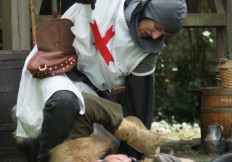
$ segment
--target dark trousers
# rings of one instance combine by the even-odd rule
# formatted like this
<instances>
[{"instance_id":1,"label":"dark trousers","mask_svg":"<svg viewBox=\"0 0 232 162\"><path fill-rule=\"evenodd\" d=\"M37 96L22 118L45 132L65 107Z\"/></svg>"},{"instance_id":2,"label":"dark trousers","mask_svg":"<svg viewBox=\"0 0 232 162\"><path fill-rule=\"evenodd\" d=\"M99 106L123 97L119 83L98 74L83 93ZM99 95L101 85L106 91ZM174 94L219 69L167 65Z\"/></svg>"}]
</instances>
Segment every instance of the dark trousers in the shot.
<instances>
[{"instance_id":1,"label":"dark trousers","mask_svg":"<svg viewBox=\"0 0 232 162\"><path fill-rule=\"evenodd\" d=\"M102 125L106 130L113 134L118 128L123 118L122 109L121 105L117 103L110 101L106 99L89 94L85 93L86 94L83 94L85 105L85 114L81 115L77 113L76 118L69 133L69 138L73 139L76 138L82 137L86 137L93 133L93 123L97 123Z\"/></svg>"},{"instance_id":2,"label":"dark trousers","mask_svg":"<svg viewBox=\"0 0 232 162\"><path fill-rule=\"evenodd\" d=\"M37 159L39 160L48 159L49 157L49 150L61 143L67 138L68 134L69 131L75 119L76 114L78 113L80 109L78 101L78 99L75 94L69 91L65 91L63 90L55 93L49 98L45 104L45 106L43 111L44 117L43 115L43 120L41 134L39 138L40 147Z\"/></svg>"},{"instance_id":3,"label":"dark trousers","mask_svg":"<svg viewBox=\"0 0 232 162\"><path fill-rule=\"evenodd\" d=\"M153 74L146 76L137 76L130 74L132 75L127 76L126 80L125 91L121 104L122 104L123 112L124 117L129 116L135 116L139 118L144 124L148 129L150 129L154 112L154 76ZM136 158L138 159L142 158L143 155L128 145L124 142L121 142L119 149L119 153L123 153Z\"/></svg>"},{"instance_id":4,"label":"dark trousers","mask_svg":"<svg viewBox=\"0 0 232 162\"><path fill-rule=\"evenodd\" d=\"M66 91L57 92L46 102L44 110L44 118L42 126L42 130L41 134L39 138L40 144L40 148L38 156L38 160L47 159L49 156L49 150L57 145L62 143L67 137L74 139L75 138L88 136L93 133L93 123L97 123L103 125L109 132L114 133L118 128L123 118L122 109L121 105L103 98L99 97L89 94L83 94L84 99L85 103L85 114L81 115L79 113L79 106L78 101L76 97L72 92Z\"/></svg>"}]
</instances>

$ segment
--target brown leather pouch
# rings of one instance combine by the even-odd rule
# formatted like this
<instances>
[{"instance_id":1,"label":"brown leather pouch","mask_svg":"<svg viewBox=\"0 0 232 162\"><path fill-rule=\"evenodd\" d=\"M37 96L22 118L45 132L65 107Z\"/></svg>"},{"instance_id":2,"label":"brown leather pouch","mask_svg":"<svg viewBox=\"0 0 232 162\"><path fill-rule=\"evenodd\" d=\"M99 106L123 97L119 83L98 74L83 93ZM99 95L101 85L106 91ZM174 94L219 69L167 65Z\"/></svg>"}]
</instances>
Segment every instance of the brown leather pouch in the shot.
<instances>
[{"instance_id":1,"label":"brown leather pouch","mask_svg":"<svg viewBox=\"0 0 232 162\"><path fill-rule=\"evenodd\" d=\"M40 24L37 29L36 34L36 39L38 50L38 52L32 57L27 66L27 68L35 78L42 78L60 74L65 73L71 70L76 67L77 61L77 56L74 48L72 45L75 37L71 30L71 28L73 25L72 21L68 19L54 19L56 20L47 21Z\"/></svg>"},{"instance_id":2,"label":"brown leather pouch","mask_svg":"<svg viewBox=\"0 0 232 162\"><path fill-rule=\"evenodd\" d=\"M67 19L54 19L56 20L47 21L42 23L37 27L36 36L36 40L37 46L40 51L44 51L48 52L55 51L64 51L64 52L69 54L71 53L75 53L75 50L73 46L72 45L73 42L75 37L71 30L72 25L73 27L73 23L71 20Z\"/></svg>"},{"instance_id":3,"label":"brown leather pouch","mask_svg":"<svg viewBox=\"0 0 232 162\"><path fill-rule=\"evenodd\" d=\"M37 54L32 57L29 62L27 68L30 72L34 78L43 78L56 75L65 73L72 70L72 69L76 67L77 60L77 56L76 55L68 54L62 51L58 51L48 52L38 51Z\"/></svg>"}]
</instances>

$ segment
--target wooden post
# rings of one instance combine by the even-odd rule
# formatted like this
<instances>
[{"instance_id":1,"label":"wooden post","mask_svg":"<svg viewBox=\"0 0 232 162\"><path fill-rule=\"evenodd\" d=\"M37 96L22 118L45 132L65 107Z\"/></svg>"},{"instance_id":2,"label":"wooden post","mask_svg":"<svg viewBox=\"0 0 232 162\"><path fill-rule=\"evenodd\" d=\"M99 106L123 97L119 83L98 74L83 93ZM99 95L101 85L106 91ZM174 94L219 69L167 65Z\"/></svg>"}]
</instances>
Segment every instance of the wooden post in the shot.
<instances>
[{"instance_id":1,"label":"wooden post","mask_svg":"<svg viewBox=\"0 0 232 162\"><path fill-rule=\"evenodd\" d=\"M2 0L2 17L4 17L4 19L2 19L2 23L3 43L3 49L12 50L26 50L31 49L30 30L29 8L29 1L27 0Z\"/></svg>"},{"instance_id":2,"label":"wooden post","mask_svg":"<svg viewBox=\"0 0 232 162\"><path fill-rule=\"evenodd\" d=\"M217 60L215 60L220 62L220 60L224 58L227 52L225 51L227 51L226 42L227 32L226 34L227 23L228 23L227 21L225 26L217 27L216 30L216 54ZM224 4L222 0L214 0L215 10L215 12L220 13L225 13L227 14L225 10L226 8L226 4Z\"/></svg>"},{"instance_id":3,"label":"wooden post","mask_svg":"<svg viewBox=\"0 0 232 162\"><path fill-rule=\"evenodd\" d=\"M1 8L0 13L0 30L2 28L1 24L2 18L2 0L0 0L0 10Z\"/></svg>"},{"instance_id":4,"label":"wooden post","mask_svg":"<svg viewBox=\"0 0 232 162\"><path fill-rule=\"evenodd\" d=\"M30 6L30 13L31 21L32 35L33 45L37 44L36 43L36 28L35 13L35 9L34 0L29 0L30 4L29 2Z\"/></svg>"},{"instance_id":5,"label":"wooden post","mask_svg":"<svg viewBox=\"0 0 232 162\"><path fill-rule=\"evenodd\" d=\"M232 8L231 10L232 5L232 1L230 0L223 0L223 3L225 7L225 11L227 16L226 17L227 22L225 27L218 27L216 31L217 31L217 41L216 48L217 56L218 58L222 58L228 56L229 54L231 58L232 54L232 36L231 34L232 24L231 20L232 16ZM220 12L219 10L218 12Z\"/></svg>"},{"instance_id":6,"label":"wooden post","mask_svg":"<svg viewBox=\"0 0 232 162\"><path fill-rule=\"evenodd\" d=\"M226 43L227 49L226 53L227 51L227 54L232 54L232 33L231 35L232 24L231 19L232 21L232 1L230 0L226 0L225 2L226 6L227 20L226 32L227 38Z\"/></svg>"}]
</instances>

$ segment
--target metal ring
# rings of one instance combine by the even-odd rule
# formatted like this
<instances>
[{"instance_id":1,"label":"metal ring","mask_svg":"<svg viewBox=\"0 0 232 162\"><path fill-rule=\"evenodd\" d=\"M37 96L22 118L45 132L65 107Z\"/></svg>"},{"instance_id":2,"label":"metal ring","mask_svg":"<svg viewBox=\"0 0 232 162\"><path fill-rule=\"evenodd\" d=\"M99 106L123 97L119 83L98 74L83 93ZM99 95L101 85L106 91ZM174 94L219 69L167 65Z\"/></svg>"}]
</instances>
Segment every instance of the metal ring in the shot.
<instances>
[{"instance_id":1,"label":"metal ring","mask_svg":"<svg viewBox=\"0 0 232 162\"><path fill-rule=\"evenodd\" d=\"M132 162L138 162L138 160L137 159L133 157L128 157L130 158Z\"/></svg>"},{"instance_id":2,"label":"metal ring","mask_svg":"<svg viewBox=\"0 0 232 162\"><path fill-rule=\"evenodd\" d=\"M39 65L39 71L45 71L47 68L47 66L46 63L42 69Z\"/></svg>"}]
</instances>

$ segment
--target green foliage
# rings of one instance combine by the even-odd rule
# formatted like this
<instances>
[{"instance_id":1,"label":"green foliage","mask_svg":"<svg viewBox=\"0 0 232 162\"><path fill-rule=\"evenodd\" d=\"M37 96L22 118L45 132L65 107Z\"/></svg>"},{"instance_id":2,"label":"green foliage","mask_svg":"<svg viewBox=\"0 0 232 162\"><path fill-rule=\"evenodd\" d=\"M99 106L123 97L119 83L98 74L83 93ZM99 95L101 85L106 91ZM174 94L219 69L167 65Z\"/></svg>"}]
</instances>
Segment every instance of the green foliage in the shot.
<instances>
[{"instance_id":1,"label":"green foliage","mask_svg":"<svg viewBox=\"0 0 232 162\"><path fill-rule=\"evenodd\" d=\"M158 112L155 116L156 120L160 120L164 119L170 123L181 122L189 122L194 123L197 119L197 109L198 103L197 96L193 94L189 91L190 87L199 88L202 86L200 80L196 80L192 82L188 82L190 77L188 72L186 72L188 68L188 64L180 65L184 67L179 67L173 63L165 67L164 60L161 55L159 61L162 63L158 63L156 71L156 78L155 90L156 88L155 95L156 93L155 102L155 106ZM169 57L168 61L172 61Z\"/></svg>"},{"instance_id":2,"label":"green foliage","mask_svg":"<svg viewBox=\"0 0 232 162\"><path fill-rule=\"evenodd\" d=\"M155 79L156 80L155 87L155 105L156 111L154 115L155 120L165 120L170 123L182 122L186 122L190 123L199 122L200 112L200 103L201 91L203 87L214 86L216 80L215 65L216 61L211 59L216 58L213 55L212 43L214 38L211 31L207 29L188 29L183 32L181 36L184 39L178 39L178 37L173 41L168 40L167 44L163 52L159 57L157 64Z\"/></svg>"}]
</instances>

